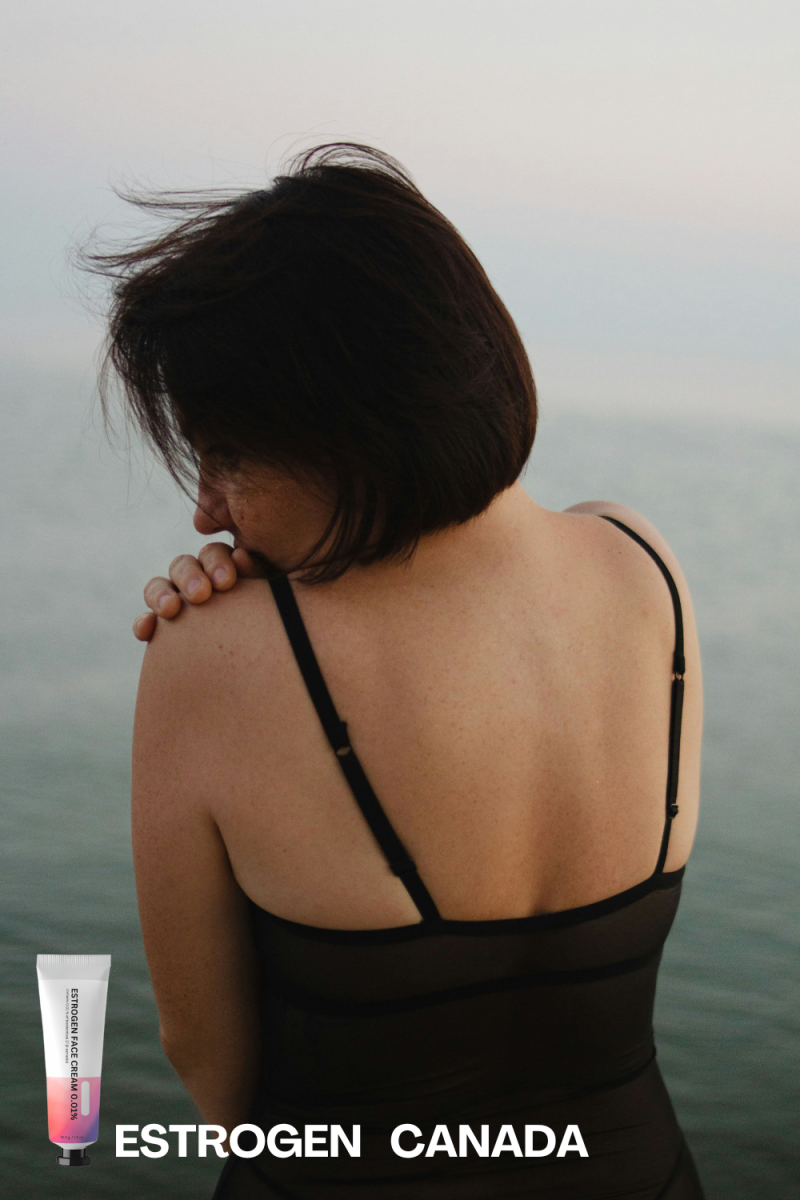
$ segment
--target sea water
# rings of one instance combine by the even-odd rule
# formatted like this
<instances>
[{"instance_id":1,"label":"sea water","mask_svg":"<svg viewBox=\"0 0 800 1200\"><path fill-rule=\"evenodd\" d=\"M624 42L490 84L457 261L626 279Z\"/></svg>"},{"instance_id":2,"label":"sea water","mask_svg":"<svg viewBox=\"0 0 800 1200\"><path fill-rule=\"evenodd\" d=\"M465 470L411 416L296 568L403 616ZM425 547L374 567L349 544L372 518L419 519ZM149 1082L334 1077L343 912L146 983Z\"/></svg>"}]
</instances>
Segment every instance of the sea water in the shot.
<instances>
[{"instance_id":1,"label":"sea water","mask_svg":"<svg viewBox=\"0 0 800 1200\"><path fill-rule=\"evenodd\" d=\"M0 1093L0 1177L3 1194L22 1200L44 1200L74 1191L74 1173L58 1169L47 1136L44 1063L35 974L36 953L110 952L115 960L109 996L99 1142L90 1167L80 1172L81 1196L191 1200L211 1194L219 1159L115 1159L115 1124L196 1123L198 1116L159 1048L157 1016L141 945L130 856L128 805L130 733L141 647L129 634L144 582L180 551L198 548L187 505L157 471L149 478L106 445L88 418L87 380L28 375L3 379L5 420L0 479L5 549L0 557L0 700L2 704L2 969L3 1087ZM707 704L701 823L676 924L666 947L657 1000L656 1027L660 1063L711 1200L794 1200L800 1192L798 1053L800 1046L800 550L800 431L548 412L546 405L525 485L539 502L557 509L590 497L629 503L654 521L674 547L693 590L703 654Z\"/></svg>"}]
</instances>

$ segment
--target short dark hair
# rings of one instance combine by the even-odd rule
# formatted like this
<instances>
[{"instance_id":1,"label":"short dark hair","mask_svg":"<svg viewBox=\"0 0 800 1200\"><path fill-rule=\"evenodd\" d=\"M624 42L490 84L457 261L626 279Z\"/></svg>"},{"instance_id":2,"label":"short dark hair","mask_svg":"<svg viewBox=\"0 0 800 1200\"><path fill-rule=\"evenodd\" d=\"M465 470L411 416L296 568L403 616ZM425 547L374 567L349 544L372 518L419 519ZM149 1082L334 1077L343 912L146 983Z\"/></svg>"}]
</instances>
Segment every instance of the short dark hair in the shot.
<instances>
[{"instance_id":1,"label":"short dark hair","mask_svg":"<svg viewBox=\"0 0 800 1200\"><path fill-rule=\"evenodd\" d=\"M261 461L325 483L333 500L333 517L306 576L311 582L336 577L351 565L411 554L421 536L474 518L517 479L530 453L536 427L536 393L530 365L517 329L478 261L452 224L426 200L397 161L370 147L338 142L302 153L266 190L239 193L201 192L127 196L144 209L171 220L167 231L118 252L86 254L88 266L114 281L107 354L100 380L104 406L110 372L117 372L137 426L181 484L197 475L200 448L211 445L223 461Z\"/></svg>"}]
</instances>

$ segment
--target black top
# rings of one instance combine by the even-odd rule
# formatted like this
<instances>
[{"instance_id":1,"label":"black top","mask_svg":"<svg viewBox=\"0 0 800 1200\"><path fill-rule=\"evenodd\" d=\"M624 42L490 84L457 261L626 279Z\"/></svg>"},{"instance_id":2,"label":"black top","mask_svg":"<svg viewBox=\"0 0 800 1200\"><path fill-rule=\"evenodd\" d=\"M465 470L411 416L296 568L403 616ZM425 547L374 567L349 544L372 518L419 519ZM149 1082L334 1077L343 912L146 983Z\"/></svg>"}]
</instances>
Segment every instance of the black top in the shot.
<instances>
[{"instance_id":1,"label":"black top","mask_svg":"<svg viewBox=\"0 0 800 1200\"><path fill-rule=\"evenodd\" d=\"M702 1191L656 1064L652 1021L657 969L678 904L683 870L663 871L677 795L684 668L683 627L679 593L663 560L639 535L615 519L606 517L651 555L667 582L675 609L675 638L664 832L653 874L639 884L595 904L526 918L479 921L444 920L370 786L323 680L288 578L270 584L306 687L356 800L392 870L402 881L420 911L421 923L391 929L359 931L321 929L285 920L252 905L254 934L262 967L263 1060L259 1095L251 1121L266 1131L277 1124L339 1126L351 1140L353 1125L361 1126L361 1156L352 1158L343 1145L336 1156L277 1157L267 1149L253 1159L229 1157L215 1200L254 1200L269 1197L317 1198L362 1196L373 1200L538 1197L566 1200L702 1200ZM429 1149L410 1159L393 1151L390 1134L400 1124L416 1125L399 1143L407 1150L421 1140ZM526 1126L551 1128L556 1141L549 1155L547 1133ZM467 1125L484 1152L461 1129ZM329 1149L326 1139L310 1148Z\"/></svg>"}]
</instances>

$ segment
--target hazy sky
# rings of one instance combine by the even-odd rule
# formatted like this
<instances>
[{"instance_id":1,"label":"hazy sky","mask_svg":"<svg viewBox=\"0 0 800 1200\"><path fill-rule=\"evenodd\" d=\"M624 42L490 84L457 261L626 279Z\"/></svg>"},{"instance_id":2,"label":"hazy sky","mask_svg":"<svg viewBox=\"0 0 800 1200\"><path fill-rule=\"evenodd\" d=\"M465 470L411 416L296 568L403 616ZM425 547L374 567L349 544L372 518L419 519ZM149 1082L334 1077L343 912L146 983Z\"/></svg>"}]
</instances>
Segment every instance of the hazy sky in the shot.
<instances>
[{"instance_id":1,"label":"hazy sky","mask_svg":"<svg viewBox=\"0 0 800 1200\"><path fill-rule=\"evenodd\" d=\"M97 224L124 220L110 184L129 181L181 187L218 183L259 184L292 149L343 137L375 143L399 157L472 243L524 331L545 405L800 421L800 355L798 351L800 183L800 6L796 0L201 0L28 0L6 6L1 23L3 273L0 369L87 370L99 335L71 295L64 248Z\"/></svg>"}]
</instances>

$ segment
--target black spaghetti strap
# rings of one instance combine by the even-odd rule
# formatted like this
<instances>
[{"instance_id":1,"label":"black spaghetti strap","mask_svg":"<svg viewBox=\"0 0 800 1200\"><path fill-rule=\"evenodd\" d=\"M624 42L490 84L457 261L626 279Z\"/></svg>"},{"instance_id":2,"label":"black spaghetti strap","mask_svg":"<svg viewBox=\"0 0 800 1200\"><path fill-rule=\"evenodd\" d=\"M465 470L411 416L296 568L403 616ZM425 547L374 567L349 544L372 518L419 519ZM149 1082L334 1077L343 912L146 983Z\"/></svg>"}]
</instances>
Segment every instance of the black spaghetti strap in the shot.
<instances>
[{"instance_id":1,"label":"black spaghetti strap","mask_svg":"<svg viewBox=\"0 0 800 1200\"><path fill-rule=\"evenodd\" d=\"M393 873L399 877L425 921L440 918L436 905L418 874L416 866L391 825L350 743L347 726L339 717L319 666L289 580L285 576L269 581L272 592L298 666L329 743L334 751L356 801L369 827L386 858Z\"/></svg>"},{"instance_id":2,"label":"black spaghetti strap","mask_svg":"<svg viewBox=\"0 0 800 1200\"><path fill-rule=\"evenodd\" d=\"M671 698L665 825L659 855L654 874L659 875L663 870L667 855L672 821L678 813L677 799L685 667L683 617L678 589L668 568L656 551L638 534L620 521L610 516L602 515L603 519L616 526L644 549L659 568L668 586L673 604L675 624L675 645L673 659L673 675Z\"/></svg>"}]
</instances>

